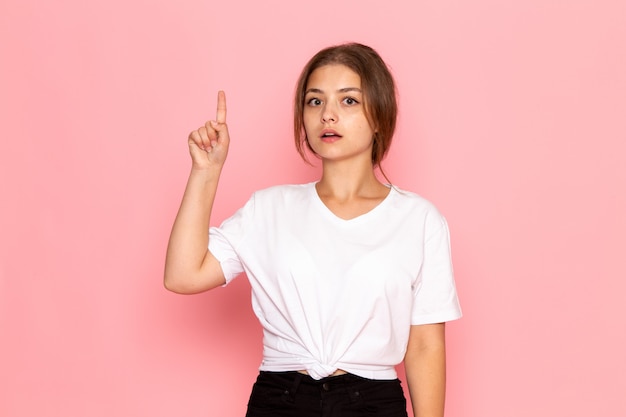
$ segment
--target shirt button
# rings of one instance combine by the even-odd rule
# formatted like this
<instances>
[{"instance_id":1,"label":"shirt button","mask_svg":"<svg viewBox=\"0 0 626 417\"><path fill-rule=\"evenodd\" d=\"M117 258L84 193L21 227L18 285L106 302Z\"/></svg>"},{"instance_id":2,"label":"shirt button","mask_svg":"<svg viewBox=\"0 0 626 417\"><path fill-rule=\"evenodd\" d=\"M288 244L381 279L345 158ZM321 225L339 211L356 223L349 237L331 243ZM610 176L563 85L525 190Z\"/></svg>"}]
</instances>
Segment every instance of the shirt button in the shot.
<instances>
[{"instance_id":1,"label":"shirt button","mask_svg":"<svg viewBox=\"0 0 626 417\"><path fill-rule=\"evenodd\" d=\"M329 391L330 389L330 385L326 382L322 384L322 389L325 391Z\"/></svg>"}]
</instances>

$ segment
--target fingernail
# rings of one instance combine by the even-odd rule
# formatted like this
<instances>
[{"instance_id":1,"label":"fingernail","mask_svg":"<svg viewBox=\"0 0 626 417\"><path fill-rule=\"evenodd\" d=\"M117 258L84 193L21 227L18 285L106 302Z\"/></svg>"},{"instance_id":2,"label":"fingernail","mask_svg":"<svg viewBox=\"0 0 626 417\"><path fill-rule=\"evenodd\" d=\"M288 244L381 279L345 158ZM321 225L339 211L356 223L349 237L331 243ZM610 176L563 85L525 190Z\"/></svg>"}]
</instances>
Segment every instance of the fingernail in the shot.
<instances>
[{"instance_id":1,"label":"fingernail","mask_svg":"<svg viewBox=\"0 0 626 417\"><path fill-rule=\"evenodd\" d=\"M219 126L217 122L215 121L210 121L210 123L213 128L217 128Z\"/></svg>"}]
</instances>

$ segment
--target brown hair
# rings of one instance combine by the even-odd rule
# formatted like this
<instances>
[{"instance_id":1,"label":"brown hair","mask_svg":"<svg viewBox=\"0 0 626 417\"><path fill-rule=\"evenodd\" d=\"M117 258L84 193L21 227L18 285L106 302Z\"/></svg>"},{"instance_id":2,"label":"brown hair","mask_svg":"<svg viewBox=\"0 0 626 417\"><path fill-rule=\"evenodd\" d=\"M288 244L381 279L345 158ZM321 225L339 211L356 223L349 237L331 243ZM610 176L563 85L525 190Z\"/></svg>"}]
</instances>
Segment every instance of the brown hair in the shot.
<instances>
[{"instance_id":1,"label":"brown hair","mask_svg":"<svg viewBox=\"0 0 626 417\"><path fill-rule=\"evenodd\" d=\"M348 43L323 49L311 58L302 71L297 83L294 104L294 132L296 148L304 160L308 162L305 151L304 143L310 151L314 153L307 139L303 121L304 97L309 77L315 69L327 65L337 64L346 66L360 76L366 116L371 126L375 129L372 153L372 162L374 167L379 167L390 146L396 124L397 112L396 89L394 80L386 64L375 50L370 47L356 43Z\"/></svg>"}]
</instances>

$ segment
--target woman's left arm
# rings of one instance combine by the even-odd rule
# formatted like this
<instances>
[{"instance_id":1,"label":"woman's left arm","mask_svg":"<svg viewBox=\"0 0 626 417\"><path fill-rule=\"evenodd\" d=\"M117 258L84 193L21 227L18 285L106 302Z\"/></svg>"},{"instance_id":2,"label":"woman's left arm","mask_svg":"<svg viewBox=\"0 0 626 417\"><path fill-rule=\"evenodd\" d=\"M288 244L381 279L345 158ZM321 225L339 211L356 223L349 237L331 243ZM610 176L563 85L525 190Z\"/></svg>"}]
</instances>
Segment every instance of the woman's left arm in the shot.
<instances>
[{"instance_id":1,"label":"woman's left arm","mask_svg":"<svg viewBox=\"0 0 626 417\"><path fill-rule=\"evenodd\" d=\"M416 325L411 326L407 350L404 361L405 370L412 404L414 417L444 417L446 374L445 333L445 322L436 324Z\"/></svg>"}]
</instances>

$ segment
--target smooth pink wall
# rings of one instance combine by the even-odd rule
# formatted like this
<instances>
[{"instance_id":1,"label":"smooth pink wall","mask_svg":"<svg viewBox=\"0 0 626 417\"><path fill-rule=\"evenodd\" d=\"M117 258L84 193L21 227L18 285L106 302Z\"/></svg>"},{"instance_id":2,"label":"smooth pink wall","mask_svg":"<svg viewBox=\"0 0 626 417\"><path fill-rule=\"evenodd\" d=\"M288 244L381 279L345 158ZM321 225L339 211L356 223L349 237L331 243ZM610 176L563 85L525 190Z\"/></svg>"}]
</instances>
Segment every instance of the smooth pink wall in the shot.
<instances>
[{"instance_id":1,"label":"smooth pink wall","mask_svg":"<svg viewBox=\"0 0 626 417\"><path fill-rule=\"evenodd\" d=\"M155 1L3 0L0 4L0 251L0 416L242 416L261 353L260 331L249 308L249 289L245 278L212 293L185 297L165 292L160 284L166 243L189 169L186 141L188 132L214 115L216 89L227 90L232 146L214 217L216 224L242 204L253 190L273 184L314 180L318 169L304 166L292 148L290 130L291 93L300 67L321 47L353 39L376 47L393 69L400 89L401 116L396 141L384 168L399 186L422 193L438 205L451 224L457 280L465 318L448 326L449 360L448 417L626 416L626 310L624 306L626 229L626 4L622 1L372 1Z\"/></svg>"}]
</instances>

